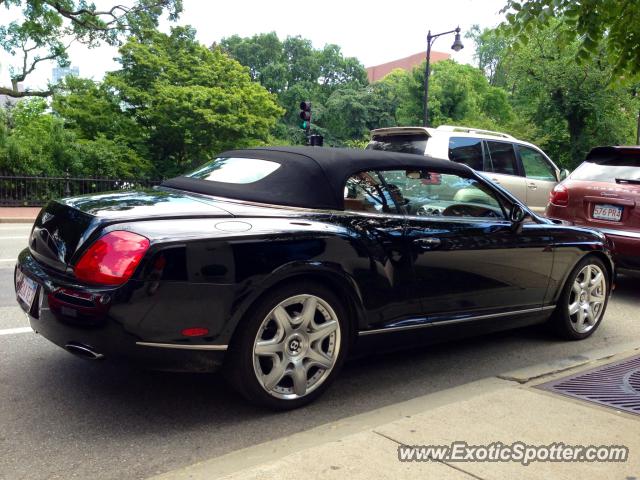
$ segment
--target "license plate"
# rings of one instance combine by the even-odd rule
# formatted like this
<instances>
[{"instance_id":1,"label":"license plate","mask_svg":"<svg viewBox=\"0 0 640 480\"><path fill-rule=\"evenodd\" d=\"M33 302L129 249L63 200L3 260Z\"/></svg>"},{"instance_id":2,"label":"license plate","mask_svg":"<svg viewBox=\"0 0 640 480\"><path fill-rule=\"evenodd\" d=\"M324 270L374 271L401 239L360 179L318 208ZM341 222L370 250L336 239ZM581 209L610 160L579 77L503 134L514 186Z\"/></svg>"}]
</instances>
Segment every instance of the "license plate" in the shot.
<instances>
[{"instance_id":1,"label":"license plate","mask_svg":"<svg viewBox=\"0 0 640 480\"><path fill-rule=\"evenodd\" d=\"M593 218L596 219L606 220L613 221L620 221L622 216L623 211L623 207L612 205L602 204L598 204L594 206Z\"/></svg>"},{"instance_id":2,"label":"license plate","mask_svg":"<svg viewBox=\"0 0 640 480\"><path fill-rule=\"evenodd\" d=\"M23 274L20 270L17 270L16 275L16 289L18 297L27 305L29 310L30 310L37 292L37 283Z\"/></svg>"}]
</instances>

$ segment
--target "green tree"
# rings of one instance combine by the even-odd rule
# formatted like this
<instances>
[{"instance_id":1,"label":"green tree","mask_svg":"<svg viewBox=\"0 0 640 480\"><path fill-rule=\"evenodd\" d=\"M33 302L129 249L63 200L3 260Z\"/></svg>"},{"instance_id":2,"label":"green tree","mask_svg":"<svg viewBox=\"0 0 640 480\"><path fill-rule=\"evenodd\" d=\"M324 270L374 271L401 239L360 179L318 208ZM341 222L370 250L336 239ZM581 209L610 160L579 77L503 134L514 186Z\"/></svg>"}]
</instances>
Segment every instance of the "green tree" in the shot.
<instances>
[{"instance_id":1,"label":"green tree","mask_svg":"<svg viewBox=\"0 0 640 480\"><path fill-rule=\"evenodd\" d=\"M63 66L68 65L67 41L76 41L93 47L103 42L110 45L118 45L124 37L157 27L159 18L165 10L171 19L176 19L182 9L182 0L137 0L130 6L116 4L110 8L98 9L95 4L82 0L0 0L0 8L21 10L22 15L21 19L7 23L0 23L0 47L16 58L16 65L11 66L11 86L0 86L0 93L14 97L36 96L45 97L51 95L51 89L32 91L20 91L18 87L37 67L41 62L52 60Z\"/></svg>"},{"instance_id":2,"label":"green tree","mask_svg":"<svg viewBox=\"0 0 640 480\"><path fill-rule=\"evenodd\" d=\"M345 131L332 133L325 121L333 123L331 128L337 127L337 123L329 118L325 104L336 91L345 89L345 93L334 98L333 105L341 98L353 97L353 92L367 85L366 70L356 58L344 57L338 46L329 44L320 49L315 49L309 40L298 37L288 37L281 42L274 32L246 37L232 36L222 40L220 45L222 49L248 69L251 77L277 96L279 105L285 110L284 116L274 132L277 137L299 144L303 138L299 125L298 106L301 100L312 100L314 130L333 139L344 138Z\"/></svg>"},{"instance_id":3,"label":"green tree","mask_svg":"<svg viewBox=\"0 0 640 480\"><path fill-rule=\"evenodd\" d=\"M9 110L5 109L2 119L4 124L2 138L0 138L0 169L8 172L32 175L53 174L65 171L70 165L72 158L68 147L71 142L69 133L65 131L62 120L47 112L48 105L44 99L31 99L20 102Z\"/></svg>"},{"instance_id":4,"label":"green tree","mask_svg":"<svg viewBox=\"0 0 640 480\"><path fill-rule=\"evenodd\" d=\"M639 106L629 87L621 84L609 84L613 68L610 64L604 47L590 59L578 62L576 57L581 47L578 39L564 44L565 31L573 28L562 21L552 21L550 25L537 30L536 39L511 51L507 59L507 82L515 110L538 126L541 137L539 141L557 161L570 168L581 162L589 149L600 144L621 144L633 142L634 125Z\"/></svg>"},{"instance_id":5,"label":"green tree","mask_svg":"<svg viewBox=\"0 0 640 480\"><path fill-rule=\"evenodd\" d=\"M252 81L246 69L218 48L208 49L195 40L195 31L188 27L173 28L170 35L153 31L131 38L120 50L121 69L105 76L106 89L116 92L119 104L125 106L124 110L146 133L150 158L159 174L172 175L193 167L207 160L220 150L259 144L269 141L271 131L282 112L272 95L260 85Z\"/></svg>"},{"instance_id":6,"label":"green tree","mask_svg":"<svg viewBox=\"0 0 640 480\"><path fill-rule=\"evenodd\" d=\"M609 72L612 78L618 76L635 77L640 71L640 2L633 0L594 0L588 1L562 0L508 0L503 12L507 12L505 30L514 35L524 44L534 39L540 26L549 26L558 19L562 19L562 24L567 27L558 32L558 41L562 44L572 44L574 40L578 39L578 47L574 49L574 56L581 61L602 59L603 51L607 53L607 60L614 66Z\"/></svg>"}]
</instances>

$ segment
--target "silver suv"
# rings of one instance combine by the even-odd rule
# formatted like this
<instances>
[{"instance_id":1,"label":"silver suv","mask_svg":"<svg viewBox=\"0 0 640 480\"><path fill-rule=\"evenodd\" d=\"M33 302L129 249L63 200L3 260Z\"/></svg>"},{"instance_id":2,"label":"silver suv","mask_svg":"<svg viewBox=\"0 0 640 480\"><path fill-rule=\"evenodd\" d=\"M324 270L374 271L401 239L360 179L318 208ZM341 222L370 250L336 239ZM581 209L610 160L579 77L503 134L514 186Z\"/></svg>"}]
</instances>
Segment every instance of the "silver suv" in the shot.
<instances>
[{"instance_id":1,"label":"silver suv","mask_svg":"<svg viewBox=\"0 0 640 480\"><path fill-rule=\"evenodd\" d=\"M371 131L371 141L365 148L423 155L463 163L484 174L490 180L503 186L537 213L544 213L552 188L568 175L568 171L560 169L535 145L522 141L504 133L454 126L440 126L436 128L414 127L397 127L378 129Z\"/></svg>"}]
</instances>

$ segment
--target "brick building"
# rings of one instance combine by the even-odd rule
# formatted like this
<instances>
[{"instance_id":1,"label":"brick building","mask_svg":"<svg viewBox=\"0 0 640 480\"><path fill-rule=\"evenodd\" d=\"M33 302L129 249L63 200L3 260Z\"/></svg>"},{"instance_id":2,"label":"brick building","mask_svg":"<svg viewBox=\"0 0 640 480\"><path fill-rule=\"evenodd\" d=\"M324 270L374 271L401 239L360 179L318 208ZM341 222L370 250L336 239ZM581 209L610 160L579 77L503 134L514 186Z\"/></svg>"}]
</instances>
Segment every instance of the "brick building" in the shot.
<instances>
[{"instance_id":1,"label":"brick building","mask_svg":"<svg viewBox=\"0 0 640 480\"><path fill-rule=\"evenodd\" d=\"M392 71L398 68L409 71L426 60L426 52L421 52L413 55L375 66L367 67L366 69L369 82L374 82L381 79ZM442 60L450 59L450 55L442 52L432 51L431 54L431 64Z\"/></svg>"}]
</instances>

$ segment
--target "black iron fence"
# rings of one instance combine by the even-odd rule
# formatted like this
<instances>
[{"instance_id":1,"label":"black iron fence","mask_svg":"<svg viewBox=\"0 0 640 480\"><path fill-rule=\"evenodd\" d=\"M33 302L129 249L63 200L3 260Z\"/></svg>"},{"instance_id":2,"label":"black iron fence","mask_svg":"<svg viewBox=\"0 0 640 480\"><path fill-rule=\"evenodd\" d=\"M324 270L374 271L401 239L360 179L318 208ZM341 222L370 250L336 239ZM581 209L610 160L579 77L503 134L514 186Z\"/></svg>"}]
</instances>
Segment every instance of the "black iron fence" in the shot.
<instances>
[{"instance_id":1,"label":"black iron fence","mask_svg":"<svg viewBox=\"0 0 640 480\"><path fill-rule=\"evenodd\" d=\"M78 195L111 191L121 191L136 188L147 188L159 184L162 180L146 179L98 178L74 177L68 175L53 177L19 176L7 174L0 172L0 206L42 206L52 199Z\"/></svg>"}]
</instances>

